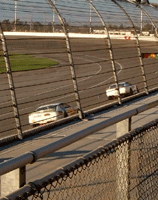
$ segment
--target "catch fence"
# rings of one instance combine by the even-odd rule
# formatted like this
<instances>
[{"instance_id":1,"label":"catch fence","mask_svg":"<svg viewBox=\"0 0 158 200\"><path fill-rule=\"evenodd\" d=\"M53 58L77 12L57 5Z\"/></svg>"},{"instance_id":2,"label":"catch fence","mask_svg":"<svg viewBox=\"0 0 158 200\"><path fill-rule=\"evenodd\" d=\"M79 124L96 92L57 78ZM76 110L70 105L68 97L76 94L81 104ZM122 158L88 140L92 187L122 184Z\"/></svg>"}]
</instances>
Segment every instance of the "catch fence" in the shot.
<instances>
[{"instance_id":1,"label":"catch fence","mask_svg":"<svg viewBox=\"0 0 158 200\"><path fill-rule=\"evenodd\" d=\"M2 196L1 200L7 199L14 200L31 199L58 200L71 199L75 200L80 199L86 200L90 199L105 200L105 199L112 200L122 199L124 200L151 199L155 200L158 199L157 195L158 191L157 183L158 179L158 162L157 158L158 150L158 120L155 120L140 128L138 128L128 133L107 145L101 147L69 164L40 179L30 183L4 198Z\"/></svg>"},{"instance_id":2,"label":"catch fence","mask_svg":"<svg viewBox=\"0 0 158 200\"><path fill-rule=\"evenodd\" d=\"M67 103L78 109L77 117L83 118L86 112L103 107L112 102L121 104L125 98L131 97L124 97L119 94L117 99L109 100L106 95L106 90L112 84L116 84L116 89L119 91L118 83L127 81L138 87L138 94L132 93L132 97L136 97L142 94L148 94L155 89L157 89L158 76L157 41L157 7L153 4L141 4L137 6L135 2L129 1L105 0L93 1L85 0L73 1L69 0L39 1L6 1L2 0L0 9L1 13L1 37L0 68L1 88L0 93L1 107L0 124L1 122L0 138L16 135L22 140L25 132L29 132L32 127L29 123L28 116L40 106L61 102ZM148 54L148 58L141 57L143 53Z\"/></svg>"}]
</instances>

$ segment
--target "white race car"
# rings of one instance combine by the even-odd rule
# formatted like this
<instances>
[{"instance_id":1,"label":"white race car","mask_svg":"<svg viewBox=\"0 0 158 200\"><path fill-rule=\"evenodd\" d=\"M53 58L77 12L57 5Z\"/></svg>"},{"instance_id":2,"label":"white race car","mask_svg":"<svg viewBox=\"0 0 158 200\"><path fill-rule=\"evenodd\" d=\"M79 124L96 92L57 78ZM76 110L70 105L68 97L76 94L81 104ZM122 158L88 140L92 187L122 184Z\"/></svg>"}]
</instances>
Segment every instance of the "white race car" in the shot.
<instances>
[{"instance_id":1,"label":"white race car","mask_svg":"<svg viewBox=\"0 0 158 200\"><path fill-rule=\"evenodd\" d=\"M139 91L137 86L129 83L130 82L121 82L119 83L118 83L120 95L123 96L123 97L132 95L138 93ZM106 94L109 100L112 99L117 98L118 96L118 90L116 88L116 84L112 84L106 91Z\"/></svg>"},{"instance_id":2,"label":"white race car","mask_svg":"<svg viewBox=\"0 0 158 200\"><path fill-rule=\"evenodd\" d=\"M42 106L37 108L34 113L29 114L29 124L30 124L34 127L40 125L46 124L47 123L52 122L65 117L76 114L77 112L77 108L73 107L70 106L65 103L58 103L54 104L51 104Z\"/></svg>"}]
</instances>

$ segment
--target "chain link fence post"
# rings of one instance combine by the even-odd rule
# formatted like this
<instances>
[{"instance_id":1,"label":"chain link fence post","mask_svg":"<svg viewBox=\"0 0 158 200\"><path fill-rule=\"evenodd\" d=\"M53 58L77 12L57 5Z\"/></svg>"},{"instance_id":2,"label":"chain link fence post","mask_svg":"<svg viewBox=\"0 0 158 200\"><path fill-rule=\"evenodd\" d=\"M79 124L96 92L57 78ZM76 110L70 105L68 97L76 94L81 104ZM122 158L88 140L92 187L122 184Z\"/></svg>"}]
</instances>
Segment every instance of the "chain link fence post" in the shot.
<instances>
[{"instance_id":1,"label":"chain link fence post","mask_svg":"<svg viewBox=\"0 0 158 200\"><path fill-rule=\"evenodd\" d=\"M9 87L11 95L12 105L13 105L13 109L16 125L17 130L18 138L22 140L23 138L21 125L19 113L17 100L16 97L15 89L14 84L12 73L9 57L8 52L5 36L4 37L2 26L0 22L0 29L1 39L3 51L4 57L6 68L7 75L8 79Z\"/></svg>"},{"instance_id":2,"label":"chain link fence post","mask_svg":"<svg viewBox=\"0 0 158 200\"><path fill-rule=\"evenodd\" d=\"M26 166L23 166L23 167L16 169L1 176L1 195L2 197L14 192L25 185L26 183Z\"/></svg>"},{"instance_id":3,"label":"chain link fence post","mask_svg":"<svg viewBox=\"0 0 158 200\"><path fill-rule=\"evenodd\" d=\"M123 144L119 145L116 151L117 171L117 195L117 200L124 199L124 200L128 200L129 198L129 182L130 184L129 177L129 170L130 148L130 143L126 141ZM129 132L131 129L131 118L127 118L127 119L117 123L116 128L116 137L118 138Z\"/></svg>"}]
</instances>

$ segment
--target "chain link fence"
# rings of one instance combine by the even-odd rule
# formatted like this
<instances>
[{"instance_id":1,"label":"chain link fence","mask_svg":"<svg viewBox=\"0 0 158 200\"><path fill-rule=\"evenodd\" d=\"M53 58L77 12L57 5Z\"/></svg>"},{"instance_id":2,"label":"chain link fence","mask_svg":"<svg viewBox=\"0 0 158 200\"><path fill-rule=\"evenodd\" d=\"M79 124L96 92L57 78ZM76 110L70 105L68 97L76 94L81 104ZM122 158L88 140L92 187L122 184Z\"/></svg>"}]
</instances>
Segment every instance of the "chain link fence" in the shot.
<instances>
[{"instance_id":1,"label":"chain link fence","mask_svg":"<svg viewBox=\"0 0 158 200\"><path fill-rule=\"evenodd\" d=\"M142 53L157 53L157 8L150 4L141 4L137 6L134 2L126 1L109 1L105 0L93 1L84 0L76 1L65 0L43 1L38 0L34 1L6 1L2 0L0 9L1 13L1 35L4 35L8 53L4 52L2 42L1 43L1 60L0 75L2 88L0 91L1 96L0 119L1 125L0 138L16 134L18 129L18 135L22 138L23 133L33 127L29 122L28 116L39 107L60 102L64 102L73 107L77 108L79 118L84 118L84 113L90 110L112 103L121 103L128 96L120 96L118 83L127 81L137 86L137 92L130 91L130 96L141 94L148 94L152 89L157 89L158 71L158 59L154 59L150 58L146 59L142 57ZM11 87L8 83L3 55L7 56L10 62L12 79L15 87ZM110 101L106 94L106 90L111 84L115 84L119 95ZM12 93L13 89L16 96L16 107L18 114L15 110Z\"/></svg>"},{"instance_id":2,"label":"chain link fence","mask_svg":"<svg viewBox=\"0 0 158 200\"><path fill-rule=\"evenodd\" d=\"M98 199L96 200L105 199L111 200L122 199L124 200L129 199L133 200L142 199L158 199L157 195L158 191L157 185L158 177L158 164L157 160L158 148L158 120L151 122L140 128L134 130L103 147L101 147L69 164L38 180L31 182L8 196L4 199L16 199L20 200L25 199L42 199L46 200L55 199L61 200L68 199Z\"/></svg>"}]
</instances>

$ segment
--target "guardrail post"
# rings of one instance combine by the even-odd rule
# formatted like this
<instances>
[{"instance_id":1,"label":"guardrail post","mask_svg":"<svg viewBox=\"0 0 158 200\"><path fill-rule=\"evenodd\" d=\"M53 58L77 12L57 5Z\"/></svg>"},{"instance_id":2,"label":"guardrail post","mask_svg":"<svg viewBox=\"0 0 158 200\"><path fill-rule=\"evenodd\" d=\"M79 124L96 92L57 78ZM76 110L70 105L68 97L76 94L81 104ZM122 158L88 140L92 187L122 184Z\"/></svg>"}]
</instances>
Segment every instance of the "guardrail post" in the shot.
<instances>
[{"instance_id":1,"label":"guardrail post","mask_svg":"<svg viewBox=\"0 0 158 200\"><path fill-rule=\"evenodd\" d=\"M116 138L118 138L129 132L131 129L131 118L128 118L122 121L118 122L116 126L117 126Z\"/></svg>"},{"instance_id":2,"label":"guardrail post","mask_svg":"<svg viewBox=\"0 0 158 200\"><path fill-rule=\"evenodd\" d=\"M0 31L1 39L3 50L4 58L6 66L6 70L8 78L9 87L11 95L12 102L14 114L16 125L18 137L19 139L23 139L21 125L19 114L18 106L16 96L14 85L13 77L12 74L10 62L9 58L8 51L6 43L6 40L4 36L2 26L0 22Z\"/></svg>"},{"instance_id":3,"label":"guardrail post","mask_svg":"<svg viewBox=\"0 0 158 200\"><path fill-rule=\"evenodd\" d=\"M123 199L126 200L130 199L129 198L129 161L129 150L130 152L129 146L130 146L128 142L126 140L126 143L124 143L118 146L118 149L116 150L117 170L117 195L118 193L117 200ZM122 136L127 133L131 130L131 118L128 118L122 121L117 123L117 130L116 136L117 138Z\"/></svg>"},{"instance_id":4,"label":"guardrail post","mask_svg":"<svg viewBox=\"0 0 158 200\"><path fill-rule=\"evenodd\" d=\"M26 166L22 166L24 167L19 168L8 173L1 176L1 197L6 196L11 193L15 191L26 184Z\"/></svg>"}]
</instances>

